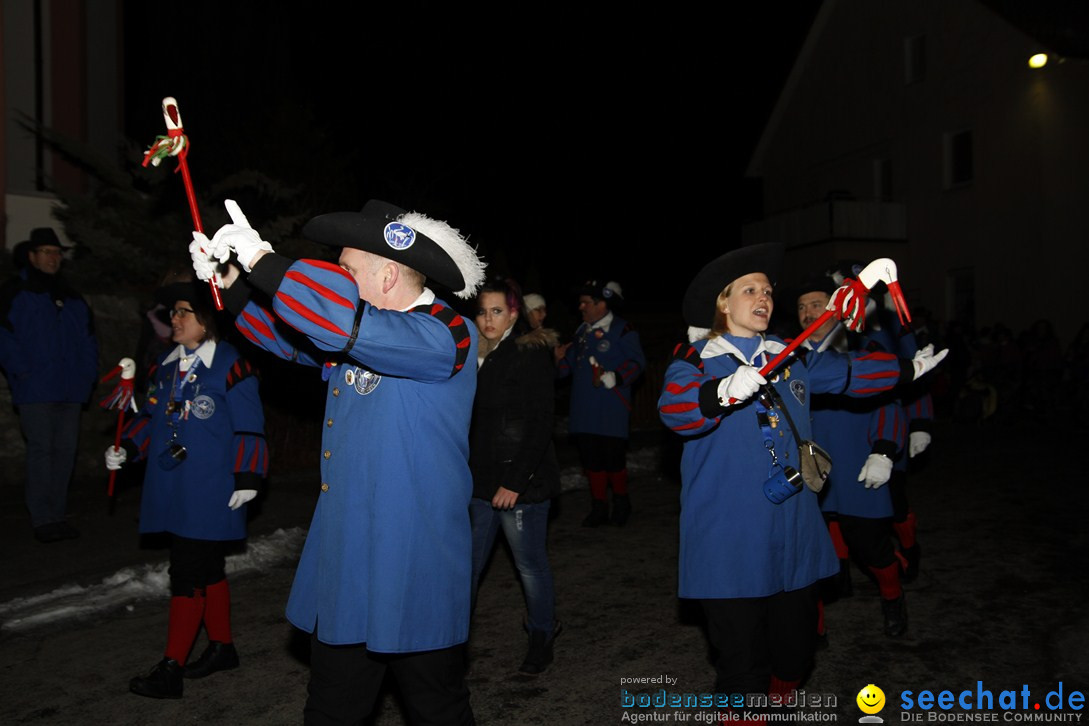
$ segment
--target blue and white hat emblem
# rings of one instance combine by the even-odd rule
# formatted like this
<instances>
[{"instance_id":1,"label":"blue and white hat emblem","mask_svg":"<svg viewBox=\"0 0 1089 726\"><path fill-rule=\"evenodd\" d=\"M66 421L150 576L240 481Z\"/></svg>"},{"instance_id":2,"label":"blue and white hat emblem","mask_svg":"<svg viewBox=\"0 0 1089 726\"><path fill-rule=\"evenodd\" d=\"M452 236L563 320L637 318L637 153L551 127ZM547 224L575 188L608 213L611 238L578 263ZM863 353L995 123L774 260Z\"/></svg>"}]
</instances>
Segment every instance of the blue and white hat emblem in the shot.
<instances>
[{"instance_id":1,"label":"blue and white hat emblem","mask_svg":"<svg viewBox=\"0 0 1089 726\"><path fill-rule=\"evenodd\" d=\"M389 222L384 229L384 238L388 246L397 250L403 250L412 246L415 242L416 232L410 227L399 222Z\"/></svg>"}]
</instances>

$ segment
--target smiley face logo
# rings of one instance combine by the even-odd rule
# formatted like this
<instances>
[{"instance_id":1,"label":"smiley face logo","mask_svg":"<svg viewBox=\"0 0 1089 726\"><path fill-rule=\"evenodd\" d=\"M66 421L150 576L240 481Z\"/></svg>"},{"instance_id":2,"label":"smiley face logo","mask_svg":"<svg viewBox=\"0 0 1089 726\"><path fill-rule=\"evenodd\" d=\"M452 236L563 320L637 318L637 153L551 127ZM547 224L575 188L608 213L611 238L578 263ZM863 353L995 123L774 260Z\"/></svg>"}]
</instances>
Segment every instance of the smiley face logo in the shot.
<instances>
[{"instance_id":1,"label":"smiley face logo","mask_svg":"<svg viewBox=\"0 0 1089 726\"><path fill-rule=\"evenodd\" d=\"M881 711L885 704L885 695L881 689L873 684L868 684L857 694L857 704L861 711L867 714L875 714Z\"/></svg>"}]
</instances>

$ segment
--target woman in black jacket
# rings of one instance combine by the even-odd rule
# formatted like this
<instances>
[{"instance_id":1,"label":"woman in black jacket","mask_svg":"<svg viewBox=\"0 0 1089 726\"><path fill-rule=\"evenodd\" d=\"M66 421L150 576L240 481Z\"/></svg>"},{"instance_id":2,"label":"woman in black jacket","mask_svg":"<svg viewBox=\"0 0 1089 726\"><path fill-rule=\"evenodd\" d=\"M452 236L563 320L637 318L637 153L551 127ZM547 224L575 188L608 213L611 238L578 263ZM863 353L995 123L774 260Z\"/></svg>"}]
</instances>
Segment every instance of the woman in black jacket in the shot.
<instances>
[{"instance_id":1,"label":"woman in black jacket","mask_svg":"<svg viewBox=\"0 0 1089 726\"><path fill-rule=\"evenodd\" d=\"M480 332L478 356L479 371L470 438L470 465L475 485L470 507L473 535L473 581L474 593L501 526L510 545L522 582L528 611L529 651L520 669L524 673L541 673L553 659L552 643L559 630L554 615L554 585L546 551L547 522L551 498L559 493L559 470L552 439L554 401L553 390L554 369L552 350L556 343L556 332L546 329L530 330L520 314L523 308L519 286L512 279L487 282L479 294L476 324Z\"/></svg>"}]
</instances>

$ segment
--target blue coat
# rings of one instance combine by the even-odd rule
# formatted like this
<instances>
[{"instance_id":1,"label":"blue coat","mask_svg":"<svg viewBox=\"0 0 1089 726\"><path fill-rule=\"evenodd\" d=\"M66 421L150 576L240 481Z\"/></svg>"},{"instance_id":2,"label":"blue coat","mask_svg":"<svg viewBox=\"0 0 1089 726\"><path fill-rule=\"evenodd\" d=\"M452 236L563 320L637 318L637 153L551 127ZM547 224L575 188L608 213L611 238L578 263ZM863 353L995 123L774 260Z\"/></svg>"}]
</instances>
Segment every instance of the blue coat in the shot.
<instances>
[{"instance_id":1,"label":"blue coat","mask_svg":"<svg viewBox=\"0 0 1089 726\"><path fill-rule=\"evenodd\" d=\"M130 422L124 434L148 461L142 496L139 528L142 533L164 531L190 538L216 541L242 539L246 533L246 507L231 511L226 505L235 489L235 473L251 473L262 477L267 473L268 453L263 431L264 419L255 372L229 342L206 343L198 351L212 348L211 364L197 363L182 375L178 370L180 362L178 348L167 353L151 373L148 398L137 416ZM187 448L187 457L173 469L163 466L176 428L177 442ZM172 388L180 411L189 408L188 414L167 414Z\"/></svg>"},{"instance_id":2,"label":"blue coat","mask_svg":"<svg viewBox=\"0 0 1089 726\"><path fill-rule=\"evenodd\" d=\"M890 486L868 488L857 478L870 453L884 454L895 462L901 458L906 442L906 423L902 408L892 401L850 398L846 396L825 394L813 397L812 412L814 439L831 455L833 467L820 497L822 511L867 518L883 518L893 516ZM827 356L840 356L845 354L833 351L827 351L816 355Z\"/></svg>"},{"instance_id":3,"label":"blue coat","mask_svg":"<svg viewBox=\"0 0 1089 726\"><path fill-rule=\"evenodd\" d=\"M682 459L679 583L679 597L704 599L762 597L803 588L838 571L838 563L819 509L816 495L807 488L776 505L763 493L763 484L774 471L754 400L723 408L718 404L716 390L720 380L736 371L744 355L724 338L713 340L679 345L667 370L658 409L664 423L686 439ZM794 358L772 381L803 437L810 437L809 406L813 392L845 392L852 395L876 378L895 381L900 374L899 362L892 356L854 362L854 380L845 358L822 356L802 359ZM797 443L783 416L771 435L779 463L798 467ZM784 347L782 341L770 337L761 341L749 362L759 367Z\"/></svg>"},{"instance_id":4,"label":"blue coat","mask_svg":"<svg viewBox=\"0 0 1089 726\"><path fill-rule=\"evenodd\" d=\"M328 388L320 465L320 494L286 609L290 622L331 645L365 643L370 651L396 653L432 650L463 643L468 635L471 574L471 531L468 511L472 484L468 463L468 436L476 379L476 330L445 304L432 298L406 312L377 309L359 299L356 282L337 266L306 260L293 263L285 275L262 280L264 258L249 280L272 295L272 312L251 301L237 321L238 327L257 345L306 365L324 365ZM284 323L305 336L303 347L295 348ZM358 310L358 333L351 339Z\"/></svg>"},{"instance_id":5,"label":"blue coat","mask_svg":"<svg viewBox=\"0 0 1089 726\"><path fill-rule=\"evenodd\" d=\"M569 429L570 433L588 433L628 439L632 395L631 386L645 367L645 357L637 334L625 320L614 315L606 327L594 327L584 322L577 330L573 343L559 364L558 373L560 377L572 375ZM616 372L617 384L613 389L593 385L592 367L589 361L591 355L604 370Z\"/></svg>"},{"instance_id":6,"label":"blue coat","mask_svg":"<svg viewBox=\"0 0 1089 726\"><path fill-rule=\"evenodd\" d=\"M0 293L0 366L7 376L15 405L52 402L85 403L89 398L97 378L98 350L90 310L83 298L64 284L62 278L28 268L6 283Z\"/></svg>"}]
</instances>

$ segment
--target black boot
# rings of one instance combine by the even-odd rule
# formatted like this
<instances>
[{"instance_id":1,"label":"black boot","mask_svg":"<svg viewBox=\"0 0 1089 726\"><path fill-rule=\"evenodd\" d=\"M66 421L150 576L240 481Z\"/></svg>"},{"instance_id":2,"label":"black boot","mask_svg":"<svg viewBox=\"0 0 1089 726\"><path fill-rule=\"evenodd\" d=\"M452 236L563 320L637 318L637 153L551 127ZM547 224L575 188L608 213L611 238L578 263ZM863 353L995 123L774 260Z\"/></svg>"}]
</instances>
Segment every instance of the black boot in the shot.
<instances>
[{"instance_id":1,"label":"black boot","mask_svg":"<svg viewBox=\"0 0 1089 726\"><path fill-rule=\"evenodd\" d=\"M899 637L905 634L908 628L908 617L905 602L905 598L902 594L900 597L893 600L888 600L882 599L882 607L884 618L884 631L887 636L892 637Z\"/></svg>"},{"instance_id":2,"label":"black boot","mask_svg":"<svg viewBox=\"0 0 1089 726\"><path fill-rule=\"evenodd\" d=\"M608 504L605 500L593 499L591 512L584 519L582 523L582 527L596 527L608 523L609 519L608 514Z\"/></svg>"},{"instance_id":3,"label":"black boot","mask_svg":"<svg viewBox=\"0 0 1089 726\"><path fill-rule=\"evenodd\" d=\"M210 640L208 647L196 661L184 666L184 678L198 679L205 677L215 672L237 668L239 664L239 658L233 643L223 643Z\"/></svg>"},{"instance_id":4,"label":"black boot","mask_svg":"<svg viewBox=\"0 0 1089 726\"><path fill-rule=\"evenodd\" d=\"M550 637L545 631L530 631L528 652L519 670L523 673L536 675L545 671L554 658L553 643L562 630L562 626L557 622Z\"/></svg>"},{"instance_id":5,"label":"black boot","mask_svg":"<svg viewBox=\"0 0 1089 726\"><path fill-rule=\"evenodd\" d=\"M918 542L911 547L902 549L901 553L906 561L906 565L903 570L901 577L902 583L910 583L917 579L921 557L921 549Z\"/></svg>"},{"instance_id":6,"label":"black boot","mask_svg":"<svg viewBox=\"0 0 1089 726\"><path fill-rule=\"evenodd\" d=\"M139 676L130 680L130 691L139 695L155 698L166 698L177 699L183 696L183 679L182 668L178 662L170 658L163 658L147 676Z\"/></svg>"},{"instance_id":7,"label":"black boot","mask_svg":"<svg viewBox=\"0 0 1089 726\"><path fill-rule=\"evenodd\" d=\"M630 497L626 494L613 494L613 511L611 520L614 525L619 527L623 527L630 517L631 511Z\"/></svg>"}]
</instances>

